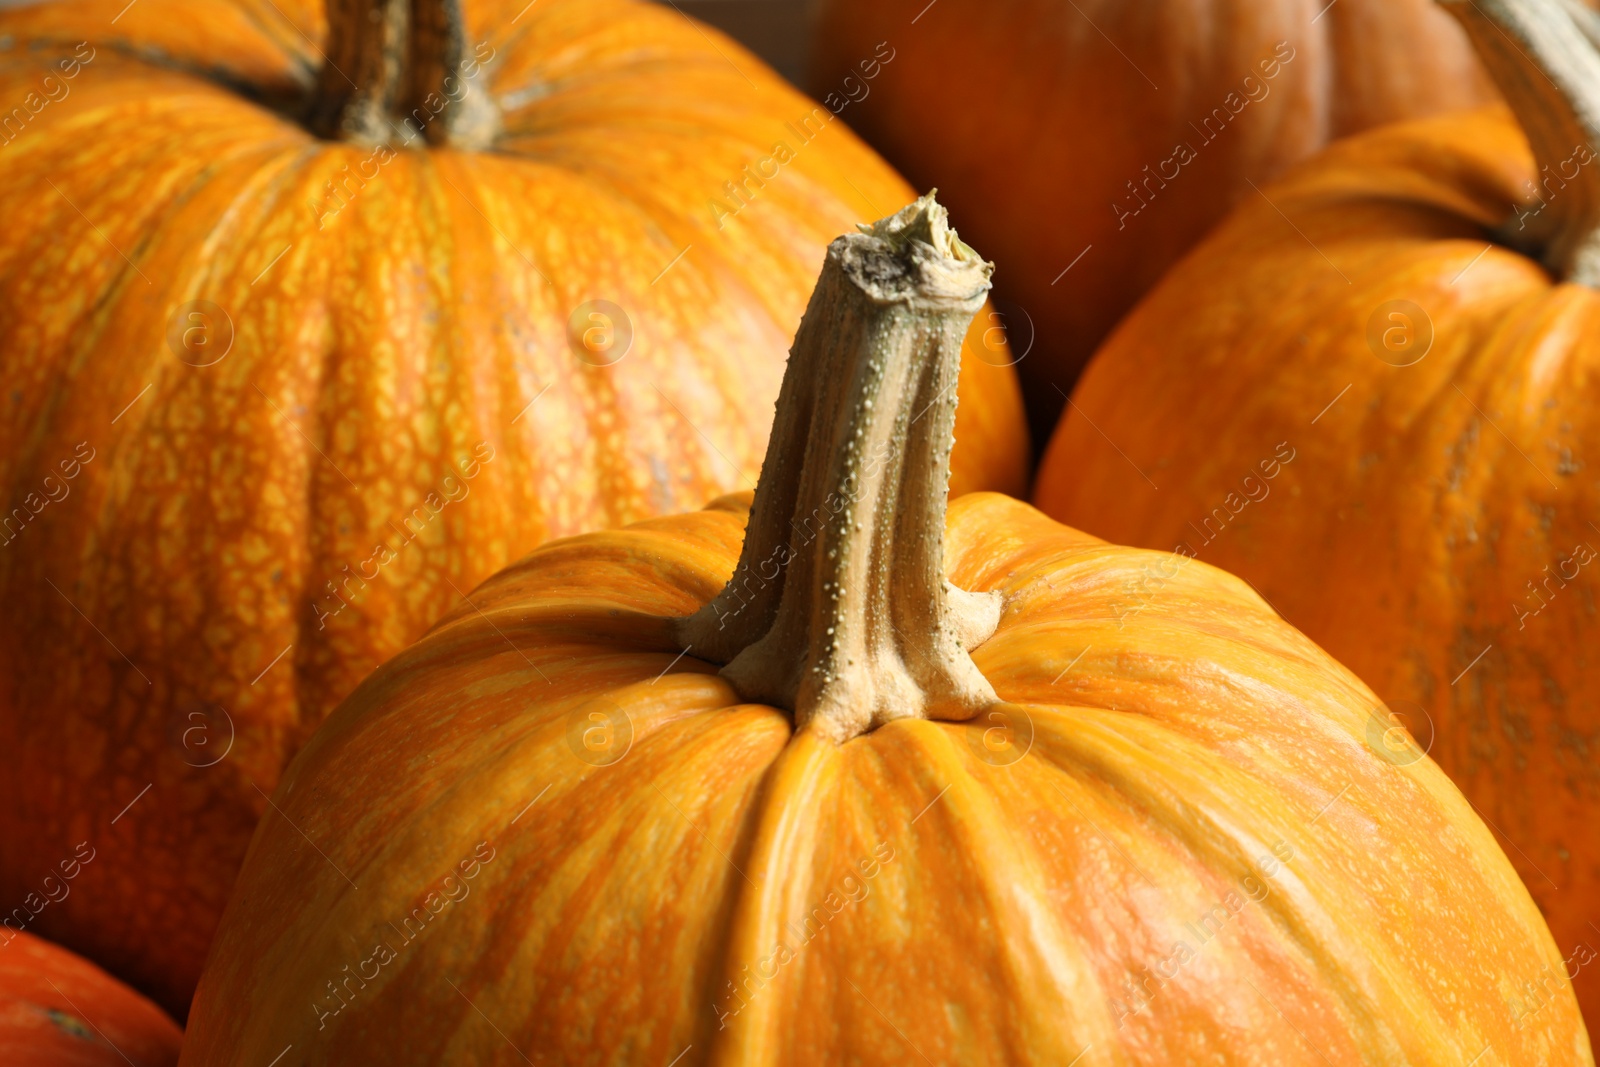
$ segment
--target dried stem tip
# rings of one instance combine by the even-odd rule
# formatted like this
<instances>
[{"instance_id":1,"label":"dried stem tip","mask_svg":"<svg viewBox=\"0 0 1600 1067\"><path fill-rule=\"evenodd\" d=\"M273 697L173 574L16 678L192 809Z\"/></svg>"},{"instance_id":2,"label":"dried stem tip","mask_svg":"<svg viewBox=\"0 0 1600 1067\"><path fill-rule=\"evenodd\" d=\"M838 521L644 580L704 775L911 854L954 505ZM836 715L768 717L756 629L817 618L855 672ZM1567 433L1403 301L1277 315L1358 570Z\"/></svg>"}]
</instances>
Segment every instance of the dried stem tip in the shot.
<instances>
[{"instance_id":1,"label":"dried stem tip","mask_svg":"<svg viewBox=\"0 0 1600 1067\"><path fill-rule=\"evenodd\" d=\"M792 709L798 729L809 727L841 742L897 717L968 719L998 699L968 654L999 624L1000 596L960 591L943 577L943 537L961 347L967 326L987 295L992 267L959 240L932 192L890 217L834 241L793 345L739 563L730 582L708 606L679 624L680 638L700 657L726 664L721 672L745 699Z\"/></svg>"}]
</instances>

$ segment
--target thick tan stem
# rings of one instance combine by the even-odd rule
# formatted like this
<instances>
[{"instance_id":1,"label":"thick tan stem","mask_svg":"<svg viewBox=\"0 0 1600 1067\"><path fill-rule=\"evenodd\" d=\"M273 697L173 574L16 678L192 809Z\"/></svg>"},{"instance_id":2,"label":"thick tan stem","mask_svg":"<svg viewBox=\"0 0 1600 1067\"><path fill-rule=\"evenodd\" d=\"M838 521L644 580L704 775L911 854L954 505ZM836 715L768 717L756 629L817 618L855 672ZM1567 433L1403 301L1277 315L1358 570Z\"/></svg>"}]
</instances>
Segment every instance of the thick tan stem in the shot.
<instances>
[{"instance_id":1,"label":"thick tan stem","mask_svg":"<svg viewBox=\"0 0 1600 1067\"><path fill-rule=\"evenodd\" d=\"M482 83L480 63L466 40L459 0L328 0L329 35L324 49L325 61L307 110L306 125L320 136L362 144L435 144L471 149L487 147L498 130L498 112Z\"/></svg>"},{"instance_id":2,"label":"thick tan stem","mask_svg":"<svg viewBox=\"0 0 1600 1067\"><path fill-rule=\"evenodd\" d=\"M679 636L696 656L725 664L722 673L745 699L791 709L800 728L811 727L840 742L895 718L966 719L998 700L969 655L999 624L999 597L959 590L943 577L943 536L961 346L967 326L985 298L992 268L957 238L931 193L889 218L833 242L794 343L739 562L729 583L705 609L679 623Z\"/></svg>"},{"instance_id":3,"label":"thick tan stem","mask_svg":"<svg viewBox=\"0 0 1600 1067\"><path fill-rule=\"evenodd\" d=\"M1538 168L1540 207L1518 213L1501 231L1508 243L1534 251L1559 279L1600 289L1600 16L1576 0L1438 0L1463 25L1480 58L1518 118L1531 145Z\"/></svg>"}]
</instances>

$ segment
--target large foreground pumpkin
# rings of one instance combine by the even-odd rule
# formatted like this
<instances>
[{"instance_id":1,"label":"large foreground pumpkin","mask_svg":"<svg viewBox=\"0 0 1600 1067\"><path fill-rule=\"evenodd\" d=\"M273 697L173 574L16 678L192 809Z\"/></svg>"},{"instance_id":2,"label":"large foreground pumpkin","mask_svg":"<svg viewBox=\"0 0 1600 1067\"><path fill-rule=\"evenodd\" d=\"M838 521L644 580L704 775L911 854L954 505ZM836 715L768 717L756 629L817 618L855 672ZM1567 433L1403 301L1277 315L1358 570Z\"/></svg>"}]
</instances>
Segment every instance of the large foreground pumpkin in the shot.
<instances>
[{"instance_id":1,"label":"large foreground pumpkin","mask_svg":"<svg viewBox=\"0 0 1600 1067\"><path fill-rule=\"evenodd\" d=\"M909 189L844 128L738 48L666 8L607 0L471 3L453 34L449 3L341 2L330 34L315 7L262 0L85 0L0 14L0 98L21 108L0 118L0 301L4 418L0 418L0 601L0 899L15 900L85 837L99 851L79 893L33 922L184 1010L249 835L289 755L362 676L420 634L483 577L548 538L692 507L754 480L787 348L828 238L909 198ZM1028 457L1018 393L1002 345L968 360L959 487L1021 487Z\"/></svg>"},{"instance_id":2,"label":"large foreground pumpkin","mask_svg":"<svg viewBox=\"0 0 1600 1067\"><path fill-rule=\"evenodd\" d=\"M1592 15L1539 0L1479 0L1462 11L1534 143L1534 161L1512 115L1500 109L1387 129L1337 146L1238 213L1148 298L1094 360L1050 448L1035 493L1044 511L1119 541L1191 552L1245 576L1287 618L1357 672L1420 737L1497 833L1549 921L1592 1025L1600 1016L1600 839L1600 636L1594 563L1600 548L1600 305L1593 239L1600 196L1600 130L1578 117L1600 115L1600 61L1571 19L1581 17L1600 41ZM1548 268L1511 247L1513 242L1545 257ZM1527 201L1536 181L1547 203Z\"/></svg>"},{"instance_id":3,"label":"large foreground pumpkin","mask_svg":"<svg viewBox=\"0 0 1600 1067\"><path fill-rule=\"evenodd\" d=\"M1228 574L1174 555L1109 546L996 493L944 501L957 347L989 273L926 199L864 234L836 240L795 344L759 489L689 514L549 544L487 582L425 638L365 681L296 758L258 830L195 1001L183 1064L446 1064L1126 1064L1590 1064L1592 1056L1560 959L1526 891L1464 799L1428 759L1399 763L1370 740L1381 709L1371 693Z\"/></svg>"},{"instance_id":4,"label":"large foreground pumpkin","mask_svg":"<svg viewBox=\"0 0 1600 1067\"><path fill-rule=\"evenodd\" d=\"M814 91L914 181L937 185L964 228L1004 267L996 283L1015 352L1029 354L1019 365L1036 425L1046 434L1084 362L1135 301L1237 201L1258 196L1253 187L1340 136L1388 122L1487 101L1493 92L1457 27L1426 0L943 0L822 0L816 37Z\"/></svg>"},{"instance_id":5,"label":"large foreground pumpkin","mask_svg":"<svg viewBox=\"0 0 1600 1067\"><path fill-rule=\"evenodd\" d=\"M183 1035L175 1023L153 1003L74 954L33 935L0 929L0 1063L16 1067L166 1067L176 1064ZM74 879L64 877L64 871L82 866L75 856L48 877L58 893Z\"/></svg>"}]
</instances>

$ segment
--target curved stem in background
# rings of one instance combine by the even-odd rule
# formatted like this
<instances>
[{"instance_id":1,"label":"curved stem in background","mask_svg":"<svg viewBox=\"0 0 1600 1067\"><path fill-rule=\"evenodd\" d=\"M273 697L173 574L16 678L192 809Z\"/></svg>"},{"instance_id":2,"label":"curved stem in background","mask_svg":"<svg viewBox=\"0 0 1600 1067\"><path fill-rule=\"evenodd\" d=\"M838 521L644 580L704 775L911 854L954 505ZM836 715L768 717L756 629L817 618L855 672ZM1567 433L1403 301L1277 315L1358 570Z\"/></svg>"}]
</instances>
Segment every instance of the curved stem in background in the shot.
<instances>
[{"instance_id":1,"label":"curved stem in background","mask_svg":"<svg viewBox=\"0 0 1600 1067\"><path fill-rule=\"evenodd\" d=\"M1531 145L1539 171L1541 208L1513 221L1502 233L1509 244L1532 247L1560 280L1600 288L1600 16L1576 0L1438 0L1463 25L1480 58L1515 113Z\"/></svg>"}]
</instances>

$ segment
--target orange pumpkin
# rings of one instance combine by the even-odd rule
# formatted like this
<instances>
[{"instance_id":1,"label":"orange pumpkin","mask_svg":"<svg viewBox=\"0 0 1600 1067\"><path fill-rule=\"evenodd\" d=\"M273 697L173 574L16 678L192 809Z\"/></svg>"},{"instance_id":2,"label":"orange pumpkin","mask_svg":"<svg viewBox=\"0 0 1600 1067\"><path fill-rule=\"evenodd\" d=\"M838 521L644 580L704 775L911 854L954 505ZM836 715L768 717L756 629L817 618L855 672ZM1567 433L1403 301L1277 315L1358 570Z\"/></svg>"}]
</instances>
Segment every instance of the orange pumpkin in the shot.
<instances>
[{"instance_id":1,"label":"orange pumpkin","mask_svg":"<svg viewBox=\"0 0 1600 1067\"><path fill-rule=\"evenodd\" d=\"M1122 542L1191 552L1246 577L1284 616L1358 673L1419 737L1496 832L1549 921L1592 1025L1600 1020L1600 931L1600 789L1591 754L1600 730L1600 684L1593 570L1600 499L1590 467L1600 459L1597 273L1585 242L1600 195L1597 130L1584 128L1556 83L1585 100L1600 92L1600 60L1575 48L1584 39L1566 13L1546 0L1478 0L1462 12L1534 143L1534 158L1510 113L1498 109L1395 127L1341 143L1239 211L1148 297L1095 358L1048 450L1035 495L1045 512ZM1551 75L1537 74L1524 56L1539 57ZM1477 10L1495 13L1504 25L1483 24ZM1546 256L1545 267L1512 245ZM1538 181L1547 201L1529 198Z\"/></svg>"},{"instance_id":2,"label":"orange pumpkin","mask_svg":"<svg viewBox=\"0 0 1600 1067\"><path fill-rule=\"evenodd\" d=\"M1003 265L996 285L1027 390L1028 409L1043 440L1083 364L1126 311L1239 200L1257 196L1253 187L1338 137L1382 123L1488 101L1492 90L1456 26L1428 0L1042 0L822 0L814 43L814 92L916 183L935 184L967 229Z\"/></svg>"},{"instance_id":3,"label":"orange pumpkin","mask_svg":"<svg viewBox=\"0 0 1600 1067\"><path fill-rule=\"evenodd\" d=\"M679 510L754 480L789 342L828 238L910 195L907 186L844 128L734 45L665 8L616 0L470 3L459 26L442 0L387 3L388 21L367 19L372 3L342 2L330 32L313 6L256 0L91 0L0 12L0 99L23 109L0 117L0 196L11 208L0 244L5 419L0 420L0 599L0 899L18 897L80 839L100 850L81 890L34 924L184 1011L249 836L289 756L365 674L418 636L482 578L548 538ZM1021 487L1028 452L1017 387L999 341L968 360L959 487Z\"/></svg>"},{"instance_id":4,"label":"orange pumpkin","mask_svg":"<svg viewBox=\"0 0 1600 1067\"><path fill-rule=\"evenodd\" d=\"M0 1062L19 1067L121 1067L129 1063L142 1067L169 1067L177 1063L183 1032L154 1004L78 956L29 934L0 929ZM59 873L51 878L61 885Z\"/></svg>"},{"instance_id":5,"label":"orange pumpkin","mask_svg":"<svg viewBox=\"0 0 1600 1067\"><path fill-rule=\"evenodd\" d=\"M1524 888L1466 802L1428 759L1401 764L1369 741L1378 703L1362 684L1280 619L1242 582L1204 564L1099 542L997 493L944 500L957 347L989 274L929 200L834 244L795 343L759 488L701 511L551 543L490 580L423 639L365 681L291 764L256 835L195 1000L183 1065L253 1064L282 1054L301 1064L1274 1064L1591 1064L1587 1038L1553 944ZM1541 988L1539 1008L1515 1009L1524 980Z\"/></svg>"}]
</instances>

